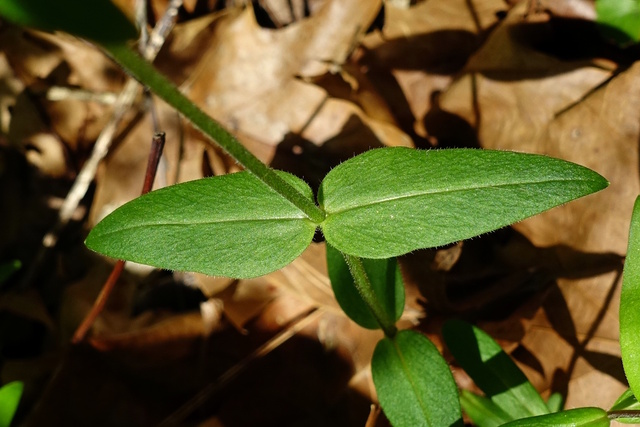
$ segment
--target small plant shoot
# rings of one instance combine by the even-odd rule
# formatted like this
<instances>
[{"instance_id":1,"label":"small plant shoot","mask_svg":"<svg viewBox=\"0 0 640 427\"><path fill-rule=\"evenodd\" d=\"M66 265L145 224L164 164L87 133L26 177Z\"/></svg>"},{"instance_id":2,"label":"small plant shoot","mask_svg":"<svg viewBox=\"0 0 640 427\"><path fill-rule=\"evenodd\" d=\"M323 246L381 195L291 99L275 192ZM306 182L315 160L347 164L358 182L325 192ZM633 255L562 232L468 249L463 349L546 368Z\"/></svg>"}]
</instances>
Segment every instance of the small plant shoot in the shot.
<instances>
[{"instance_id":1,"label":"small plant shoot","mask_svg":"<svg viewBox=\"0 0 640 427\"><path fill-rule=\"evenodd\" d=\"M135 36L135 27L109 0L60 0L4 0L0 2L0 15L12 22L48 31L63 30L97 43L132 76L181 113L214 144L223 149L245 168L242 172L187 182L148 193L118 208L93 228L86 240L87 247L108 256L174 270L194 271L217 276L252 278L278 270L294 260L310 245L315 231L320 228L327 240L328 271L336 297L346 314L362 327L384 331L372 358L372 374L382 408L394 427L440 427L463 426L459 396L451 371L435 345L423 335L409 330L397 331L396 324L403 311L405 297L401 274L395 257L420 249L445 245L495 230L605 188L609 183L597 173L579 165L541 155L473 149L421 150L398 147L374 149L336 166L322 181L316 200L309 186L300 178L269 168L129 47L127 42ZM554 413L498 345L481 331L461 322L451 322L445 329L445 338L452 352L485 393L485 397L463 393L461 400L468 414L488 427L503 424L511 426L601 426L608 422L606 411L590 408ZM638 353L637 338L630 336L639 325L637 310L625 317L628 376L633 390L640 388L640 375L633 355ZM624 274L636 284L627 285L627 314L637 303L637 265Z\"/></svg>"},{"instance_id":2,"label":"small plant shoot","mask_svg":"<svg viewBox=\"0 0 640 427\"><path fill-rule=\"evenodd\" d=\"M608 182L595 172L575 164L539 155L483 150L416 150L398 147L376 149L351 159L332 170L321 184L319 196L325 219L316 223L278 192L247 172L193 181L153 192L132 201L117 210L96 226L87 239L87 247L114 258L121 258L169 269L178 269L239 278L260 276L281 268L302 252L310 242L314 228L320 227L329 243L342 253L365 258L388 258L419 249L443 245L496 229L606 187ZM280 177L311 203L312 197L308 186L297 178L279 172Z\"/></svg>"}]
</instances>

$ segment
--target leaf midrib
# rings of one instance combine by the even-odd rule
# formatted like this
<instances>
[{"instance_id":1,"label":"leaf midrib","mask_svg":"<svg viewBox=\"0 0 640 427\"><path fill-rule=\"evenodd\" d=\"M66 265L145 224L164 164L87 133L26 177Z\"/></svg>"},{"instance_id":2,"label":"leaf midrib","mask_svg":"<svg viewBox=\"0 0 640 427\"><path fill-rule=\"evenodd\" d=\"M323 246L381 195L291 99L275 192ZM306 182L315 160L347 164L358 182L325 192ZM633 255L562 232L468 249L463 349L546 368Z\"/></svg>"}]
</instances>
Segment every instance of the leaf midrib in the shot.
<instances>
[{"instance_id":1,"label":"leaf midrib","mask_svg":"<svg viewBox=\"0 0 640 427\"><path fill-rule=\"evenodd\" d=\"M406 362L403 354L397 342L397 336L396 339L391 340L393 345L393 347L397 354L400 361L401 366L412 389L416 398L421 409L421 412L425 415L428 426L431 426L431 420L432 414L428 409L428 405L421 399L421 395L419 387L415 383L412 377L411 372Z\"/></svg>"},{"instance_id":2,"label":"leaf midrib","mask_svg":"<svg viewBox=\"0 0 640 427\"><path fill-rule=\"evenodd\" d=\"M305 217L296 218L286 217L274 217L276 218L260 219L237 219L213 221L191 222L167 222L159 223L137 224L133 226L123 227L113 230L101 233L102 236L106 235L143 228L161 227L170 226L187 226L210 225L218 224L239 223L243 222L252 223L256 223L276 221L307 221L313 224L312 221Z\"/></svg>"},{"instance_id":3,"label":"leaf midrib","mask_svg":"<svg viewBox=\"0 0 640 427\"><path fill-rule=\"evenodd\" d=\"M554 180L534 181L530 181L514 183L498 184L487 185L468 187L450 190L429 190L400 195L391 197L381 198L374 201L336 210L325 209L328 215L333 215L349 211L363 208L389 202L397 201L414 197L418 197L431 195L448 194L459 192L495 188L499 188L512 187L530 184L541 184L567 182L573 181L576 182L591 182L596 183L596 180L588 179L552 179Z\"/></svg>"}]
</instances>

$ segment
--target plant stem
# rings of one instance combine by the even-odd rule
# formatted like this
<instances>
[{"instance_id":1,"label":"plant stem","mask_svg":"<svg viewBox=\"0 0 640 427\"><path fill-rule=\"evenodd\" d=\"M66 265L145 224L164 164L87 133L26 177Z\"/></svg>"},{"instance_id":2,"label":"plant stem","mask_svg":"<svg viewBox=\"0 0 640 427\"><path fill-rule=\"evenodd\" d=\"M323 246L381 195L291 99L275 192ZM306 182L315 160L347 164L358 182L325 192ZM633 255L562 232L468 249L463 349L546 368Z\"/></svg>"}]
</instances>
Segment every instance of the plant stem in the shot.
<instances>
[{"instance_id":1,"label":"plant stem","mask_svg":"<svg viewBox=\"0 0 640 427\"><path fill-rule=\"evenodd\" d=\"M640 410L617 410L615 411L608 411L608 418L612 420L628 418L640 418Z\"/></svg>"},{"instance_id":2,"label":"plant stem","mask_svg":"<svg viewBox=\"0 0 640 427\"><path fill-rule=\"evenodd\" d=\"M302 211L306 216L318 225L325 219L325 212L313 202L282 179L269 167L262 162L250 152L233 136L218 123L187 98L165 77L161 74L149 63L144 60L125 45L115 44L102 46L113 58L120 65L135 78L151 89L154 93L176 109L204 134L231 156L248 171L255 175L267 185Z\"/></svg>"},{"instance_id":3,"label":"plant stem","mask_svg":"<svg viewBox=\"0 0 640 427\"><path fill-rule=\"evenodd\" d=\"M363 264L361 258L343 253L342 254L352 275L356 287L360 295L371 311L376 320L387 337L392 338L396 335L397 329L393 320L388 317L387 313L382 306L379 299L374 292L370 281Z\"/></svg>"}]
</instances>

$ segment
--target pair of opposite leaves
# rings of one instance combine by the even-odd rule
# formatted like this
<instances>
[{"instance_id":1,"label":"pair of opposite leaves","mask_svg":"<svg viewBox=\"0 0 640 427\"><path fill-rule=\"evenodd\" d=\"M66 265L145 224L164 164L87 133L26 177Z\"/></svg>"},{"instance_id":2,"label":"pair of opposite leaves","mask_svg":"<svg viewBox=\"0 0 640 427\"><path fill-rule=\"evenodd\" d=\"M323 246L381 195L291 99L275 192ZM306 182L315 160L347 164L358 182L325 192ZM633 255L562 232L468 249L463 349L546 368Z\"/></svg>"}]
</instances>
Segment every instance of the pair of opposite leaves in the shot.
<instances>
[{"instance_id":1,"label":"pair of opposite leaves","mask_svg":"<svg viewBox=\"0 0 640 427\"><path fill-rule=\"evenodd\" d=\"M122 206L97 225L88 236L86 243L91 249L109 256L174 270L198 271L205 274L241 278L255 277L277 270L294 260L311 242L316 228L320 227L327 241L339 251L363 258L379 259L397 256L417 249L444 245L503 227L561 204L604 188L609 184L604 178L587 168L561 160L539 155L497 151L464 149L442 150L419 150L398 147L371 150L339 165L326 176L319 189L318 200L327 217L320 223L313 222L302 211L250 173L244 172L192 181L154 191ZM313 200L312 190L303 180L283 172L277 173L308 199Z\"/></svg>"}]
</instances>

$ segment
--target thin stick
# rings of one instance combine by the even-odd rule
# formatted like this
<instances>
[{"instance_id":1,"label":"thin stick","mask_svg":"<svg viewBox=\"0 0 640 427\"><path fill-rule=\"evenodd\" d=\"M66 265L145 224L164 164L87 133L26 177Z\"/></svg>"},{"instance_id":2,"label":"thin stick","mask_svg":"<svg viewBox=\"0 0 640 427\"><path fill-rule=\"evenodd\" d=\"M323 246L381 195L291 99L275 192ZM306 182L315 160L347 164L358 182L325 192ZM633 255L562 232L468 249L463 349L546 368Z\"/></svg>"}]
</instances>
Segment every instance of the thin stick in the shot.
<instances>
[{"instance_id":1,"label":"thin stick","mask_svg":"<svg viewBox=\"0 0 640 427\"><path fill-rule=\"evenodd\" d=\"M112 115L98 137L90 157L85 163L77 176L58 213L58 217L56 222L43 238L41 245L29 269L22 280L21 287L26 288L32 284L36 277L40 267L44 261L48 257L49 251L55 247L62 231L70 221L80 202L84 197L95 175L98 165L107 154L120 122L126 113L134 103L139 86L138 82L134 79L130 78L114 104ZM145 59L152 61L157 55L173 25L178 10L183 0L173 0L161 20L152 32L149 38L149 42L144 51Z\"/></svg>"},{"instance_id":2,"label":"thin stick","mask_svg":"<svg viewBox=\"0 0 640 427\"><path fill-rule=\"evenodd\" d=\"M118 260L113 268L111 273L104 285L94 304L74 334L72 341L73 344L77 344L83 341L98 316L103 310L123 270L125 263L123 260ZM145 194L151 191L160 159L165 143L165 133L157 133L153 136L142 190L140 194Z\"/></svg>"}]
</instances>

